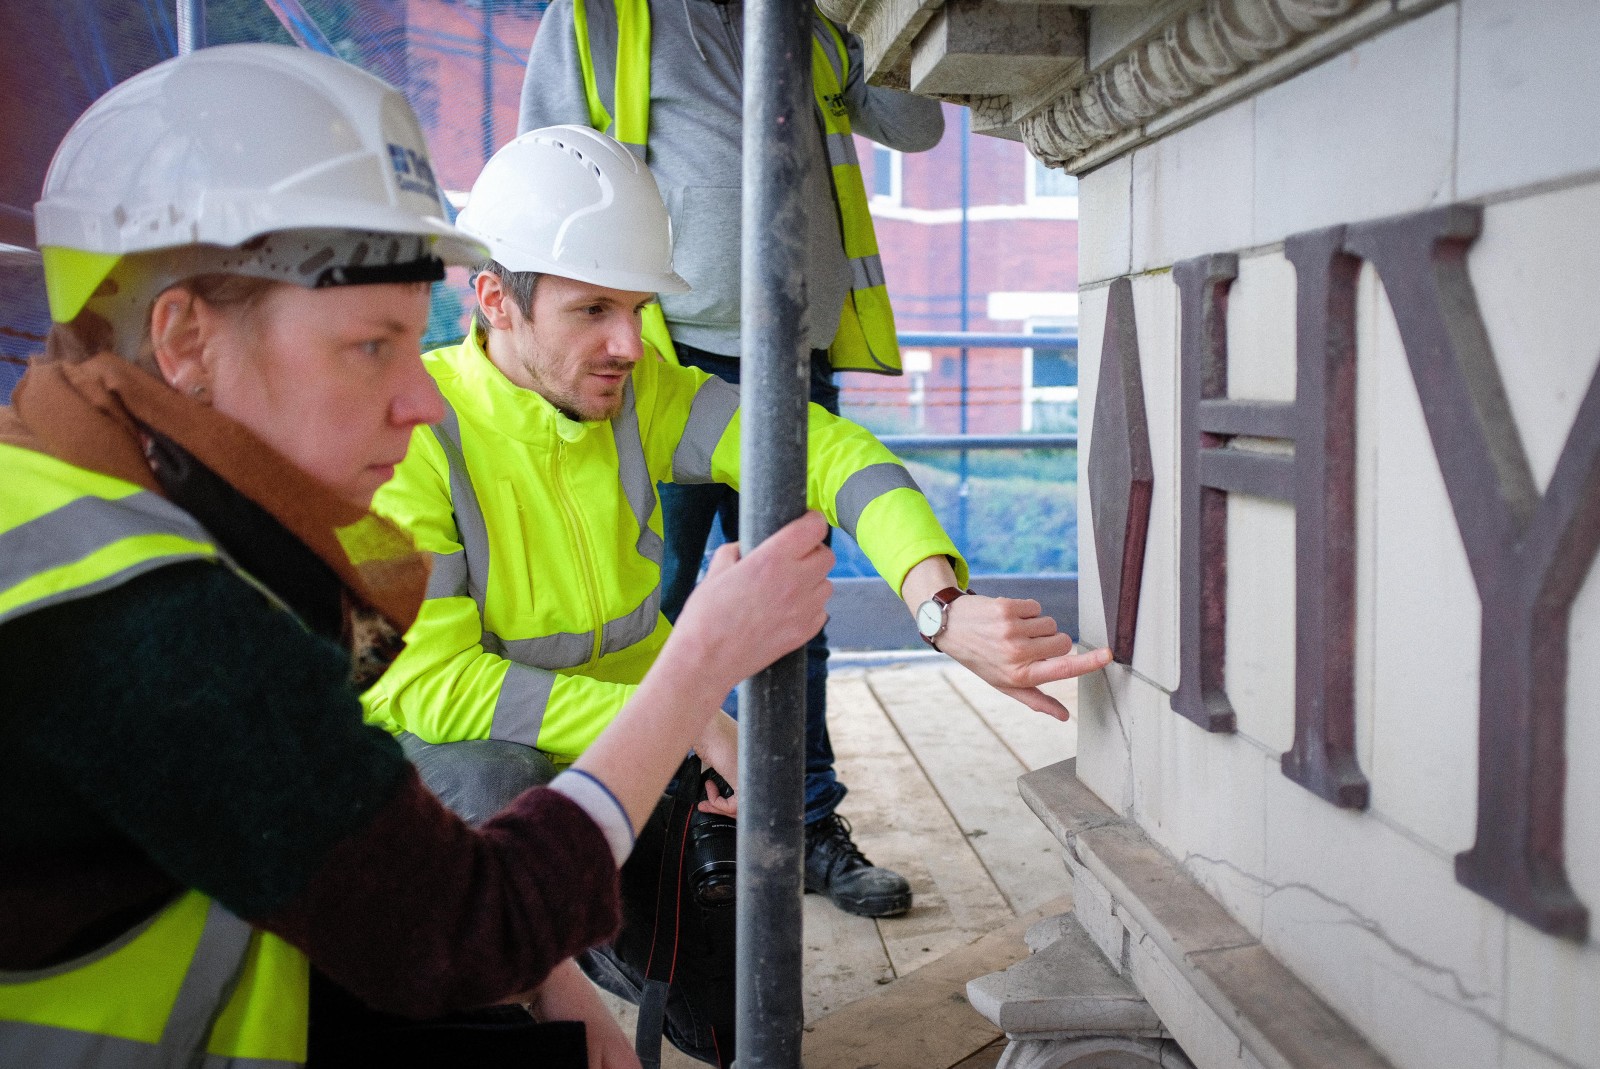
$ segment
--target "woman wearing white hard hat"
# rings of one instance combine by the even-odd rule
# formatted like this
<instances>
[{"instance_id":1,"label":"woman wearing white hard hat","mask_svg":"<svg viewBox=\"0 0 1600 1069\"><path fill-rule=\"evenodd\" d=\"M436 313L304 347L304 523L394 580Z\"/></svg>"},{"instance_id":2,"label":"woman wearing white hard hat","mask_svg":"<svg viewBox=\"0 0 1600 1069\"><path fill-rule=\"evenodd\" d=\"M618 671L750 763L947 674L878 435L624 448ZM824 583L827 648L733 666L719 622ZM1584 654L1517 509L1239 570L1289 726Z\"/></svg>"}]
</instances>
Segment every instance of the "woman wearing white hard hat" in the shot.
<instances>
[{"instance_id":1,"label":"woman wearing white hard hat","mask_svg":"<svg viewBox=\"0 0 1600 1069\"><path fill-rule=\"evenodd\" d=\"M352 1005L423 1019L526 998L564 958L611 935L618 922L617 867L693 737L731 684L803 642L822 622L828 562L818 517L796 523L738 565L725 560L685 612L667 652L613 728L549 788L529 791L479 830L469 829L428 794L389 736L362 725L357 695L393 658L428 584L427 559L366 508L420 424L440 418L440 401L418 358L431 281L484 251L445 221L416 117L393 88L341 62L283 46L251 45L206 49L136 75L94 104L59 146L35 214L55 326L46 357L29 370L0 424L0 812L0 1065L294 1066L311 1059L326 1064L529 1060L518 1028L428 1026L385 1039L319 1027ZM554 1031L542 1055L584 1059ZM776 601L793 607L776 622L759 608ZM312 974L326 979L327 1002L314 1000Z\"/></svg>"}]
</instances>

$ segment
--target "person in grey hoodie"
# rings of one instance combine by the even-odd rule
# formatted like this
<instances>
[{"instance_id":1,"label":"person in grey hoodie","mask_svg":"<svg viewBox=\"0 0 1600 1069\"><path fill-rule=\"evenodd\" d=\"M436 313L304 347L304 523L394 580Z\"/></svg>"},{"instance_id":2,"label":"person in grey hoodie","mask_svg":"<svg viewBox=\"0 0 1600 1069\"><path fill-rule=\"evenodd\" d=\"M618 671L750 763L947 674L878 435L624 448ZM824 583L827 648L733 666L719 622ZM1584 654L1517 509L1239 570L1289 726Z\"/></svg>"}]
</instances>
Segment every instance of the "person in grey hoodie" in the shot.
<instances>
[{"instance_id":1,"label":"person in grey hoodie","mask_svg":"<svg viewBox=\"0 0 1600 1069\"><path fill-rule=\"evenodd\" d=\"M672 219L676 268L692 287L688 293L660 296L661 306L678 361L738 383L740 352L743 11L739 0L650 0L649 132L646 159L660 186ZM826 719L827 644L820 632L807 649L805 819L807 892L824 893L841 909L861 916L892 916L909 910L912 896L908 882L896 872L872 865L852 842L850 825L835 812L847 789L837 778ZM819 114L813 136L804 138L803 195L808 223L805 332L812 350L811 400L837 415L839 395L828 353L853 283ZM937 144L944 130L939 102L866 84L859 39L813 13L819 38L845 43L842 104L853 131L899 151L924 151ZM521 101L519 132L560 123L591 123L582 70L582 43L574 25L574 0L554 0L532 46ZM666 544L662 581L662 610L673 620L696 582L714 518L728 541L737 539L738 494L722 485L661 485ZM614 0L576 0L582 5L596 86L613 115L618 29Z\"/></svg>"}]
</instances>

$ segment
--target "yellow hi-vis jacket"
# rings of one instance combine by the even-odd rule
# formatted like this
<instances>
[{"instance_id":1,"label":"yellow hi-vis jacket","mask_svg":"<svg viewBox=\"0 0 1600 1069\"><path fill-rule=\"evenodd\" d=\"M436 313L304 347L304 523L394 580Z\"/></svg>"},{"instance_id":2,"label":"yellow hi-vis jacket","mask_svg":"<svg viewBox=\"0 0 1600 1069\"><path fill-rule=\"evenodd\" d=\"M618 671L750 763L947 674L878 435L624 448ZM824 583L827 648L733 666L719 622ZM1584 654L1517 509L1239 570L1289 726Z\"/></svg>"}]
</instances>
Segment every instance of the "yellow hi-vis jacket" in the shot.
<instances>
[{"instance_id":1,"label":"yellow hi-vis jacket","mask_svg":"<svg viewBox=\"0 0 1600 1069\"><path fill-rule=\"evenodd\" d=\"M648 349L628 380L622 412L610 421L574 422L536 393L512 384L488 359L474 329L464 343L423 356L450 409L444 422L416 430L407 456L373 507L408 529L435 561L428 596L406 638L407 648L363 698L371 722L436 743L491 738L533 745L560 763L572 760L610 723L656 658L671 629L659 609L663 541L656 482L740 484L738 389L699 370L666 363ZM929 556L948 555L965 583L965 565L905 467L867 431L812 404L809 410L808 503L852 535L894 590L913 566Z\"/></svg>"},{"instance_id":2,"label":"yellow hi-vis jacket","mask_svg":"<svg viewBox=\"0 0 1600 1069\"><path fill-rule=\"evenodd\" d=\"M852 273L851 291L844 303L839 328L828 350L833 370L901 374L901 360L884 273L842 89L848 75L848 52L838 29L824 15L813 12L812 68L815 100L821 120L844 248ZM592 54L585 0L573 0L574 29L591 126L627 145L642 160L648 160L651 22L649 0L614 0L617 28L615 86L599 86ZM643 337L675 364L676 356L659 304L645 309Z\"/></svg>"},{"instance_id":3,"label":"yellow hi-vis jacket","mask_svg":"<svg viewBox=\"0 0 1600 1069\"><path fill-rule=\"evenodd\" d=\"M134 1069L203 1066L207 1069L287 1069L305 1062L310 968L302 953L275 936L255 929L197 891L189 891L126 934L76 960L36 972L0 972L0 1065L79 1069L112 1065ZM160 567L188 560L211 560L234 567L196 520L165 499L119 479L82 469L31 450L0 444L0 467L7 472L6 492L0 496L0 624L47 606L99 593Z\"/></svg>"}]
</instances>

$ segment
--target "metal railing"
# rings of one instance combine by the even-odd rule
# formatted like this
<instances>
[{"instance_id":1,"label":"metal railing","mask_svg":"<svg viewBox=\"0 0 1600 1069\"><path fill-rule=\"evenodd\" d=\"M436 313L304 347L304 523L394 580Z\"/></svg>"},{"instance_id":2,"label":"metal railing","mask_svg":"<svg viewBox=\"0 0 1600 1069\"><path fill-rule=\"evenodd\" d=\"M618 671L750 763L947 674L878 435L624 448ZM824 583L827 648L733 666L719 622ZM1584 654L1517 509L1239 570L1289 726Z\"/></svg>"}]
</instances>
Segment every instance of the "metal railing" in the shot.
<instances>
[{"instance_id":1,"label":"metal railing","mask_svg":"<svg viewBox=\"0 0 1600 1069\"><path fill-rule=\"evenodd\" d=\"M898 332L897 337L902 348L954 348L960 351L960 433L955 435L881 435L879 440L898 454L939 451L958 451L958 496L957 545L966 546L968 538L968 501L970 489L969 454L972 450L1077 448L1077 434L1032 434L976 435L967 433L968 380L967 355L970 349L1020 348L1055 351L1077 350L1078 337L1075 329L1058 333L938 332Z\"/></svg>"},{"instance_id":2,"label":"metal railing","mask_svg":"<svg viewBox=\"0 0 1600 1069\"><path fill-rule=\"evenodd\" d=\"M894 592L877 578L835 576L828 637L833 648L847 650L921 648L916 632ZM1077 433L1020 433L986 434L959 433L955 434L879 434L882 443L901 456L935 452L958 453L958 488L955 539L965 552L968 548L969 454L976 451L1056 449L1077 448ZM1037 599L1065 631L1077 633L1077 572L1034 572L977 575L973 584L988 594ZM902 347L959 349L964 365L968 349L1023 348L1060 351L1077 349L1076 331L1051 334L907 331L897 334ZM961 407L966 410L967 376L961 375Z\"/></svg>"}]
</instances>

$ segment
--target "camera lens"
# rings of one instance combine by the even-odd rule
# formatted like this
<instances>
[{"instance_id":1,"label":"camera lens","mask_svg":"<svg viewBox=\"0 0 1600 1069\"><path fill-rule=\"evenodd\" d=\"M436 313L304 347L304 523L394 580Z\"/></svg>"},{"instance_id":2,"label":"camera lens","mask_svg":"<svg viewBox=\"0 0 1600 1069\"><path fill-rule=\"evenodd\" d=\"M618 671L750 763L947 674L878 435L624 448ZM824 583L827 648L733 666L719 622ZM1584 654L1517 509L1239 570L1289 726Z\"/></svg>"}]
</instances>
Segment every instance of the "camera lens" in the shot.
<instances>
[{"instance_id":1,"label":"camera lens","mask_svg":"<svg viewBox=\"0 0 1600 1069\"><path fill-rule=\"evenodd\" d=\"M736 865L735 856L736 822L729 818L696 810L690 818L686 848L686 880L696 901L703 907L729 906L734 902Z\"/></svg>"}]
</instances>

